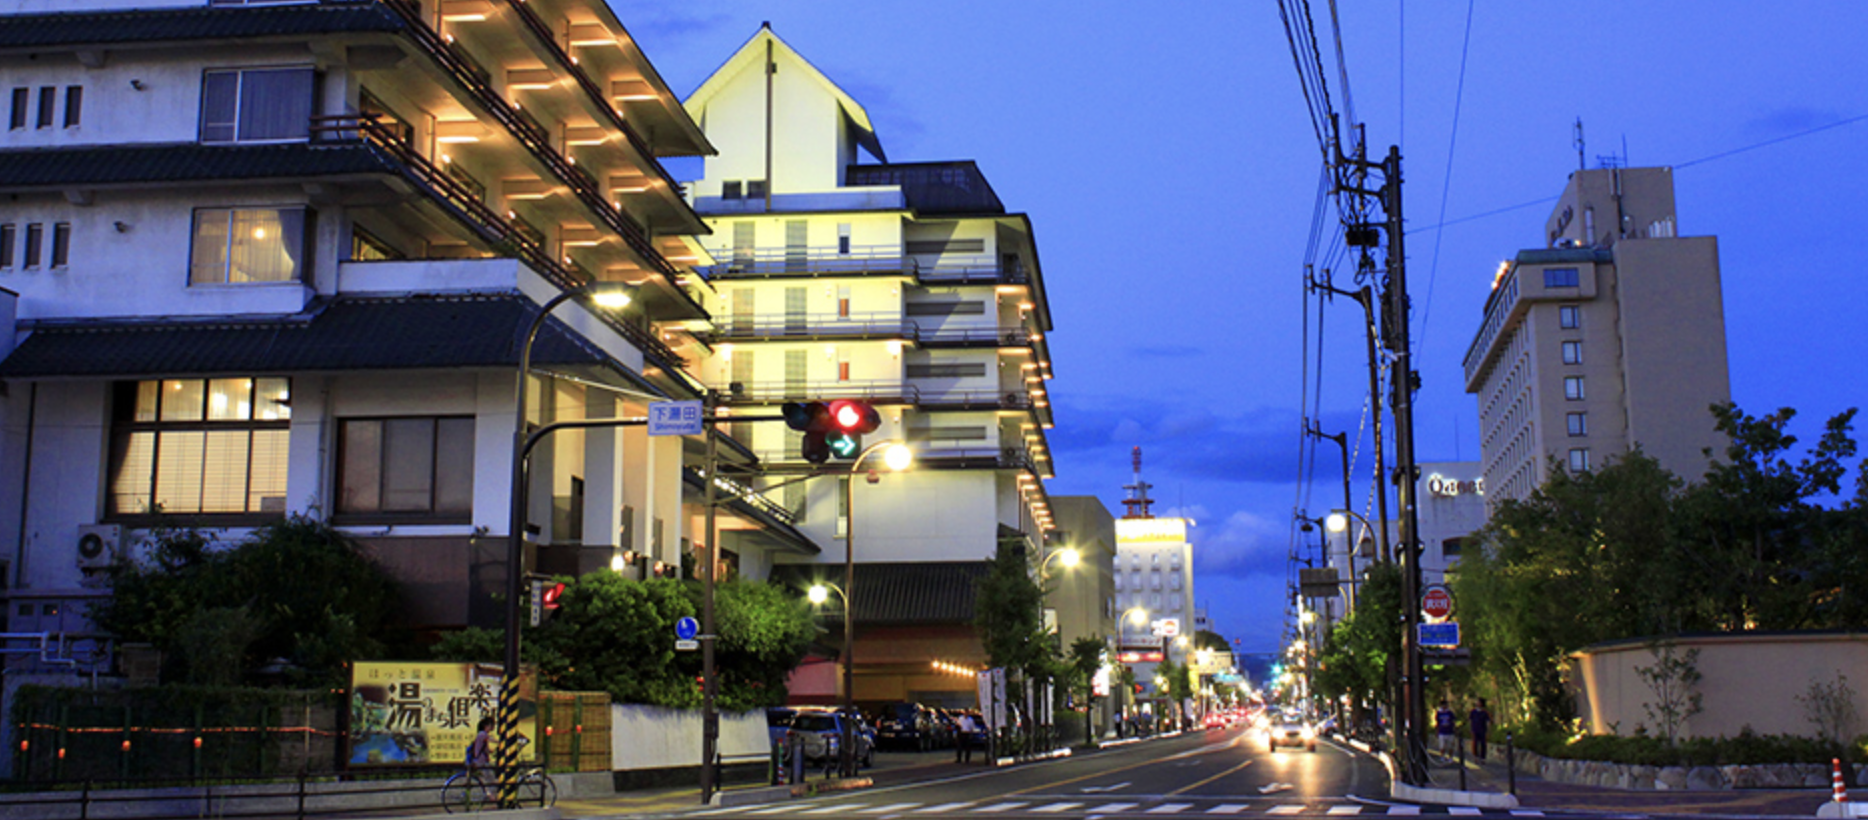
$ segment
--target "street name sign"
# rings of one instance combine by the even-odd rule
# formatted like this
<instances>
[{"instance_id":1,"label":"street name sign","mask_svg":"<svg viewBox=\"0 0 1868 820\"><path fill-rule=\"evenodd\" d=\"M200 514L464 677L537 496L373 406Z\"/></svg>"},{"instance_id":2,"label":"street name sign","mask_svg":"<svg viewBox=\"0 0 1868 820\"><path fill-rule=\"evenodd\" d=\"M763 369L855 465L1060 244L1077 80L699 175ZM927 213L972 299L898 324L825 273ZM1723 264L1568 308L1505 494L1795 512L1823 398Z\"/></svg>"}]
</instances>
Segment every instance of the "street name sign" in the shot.
<instances>
[{"instance_id":1,"label":"street name sign","mask_svg":"<svg viewBox=\"0 0 1868 820\"><path fill-rule=\"evenodd\" d=\"M1421 646L1426 647L1436 646L1455 647L1460 643L1459 623L1455 622L1443 622L1441 623L1424 623L1419 625L1419 642Z\"/></svg>"},{"instance_id":2,"label":"street name sign","mask_svg":"<svg viewBox=\"0 0 1868 820\"><path fill-rule=\"evenodd\" d=\"M652 436L671 436L698 435L703 432L704 413L701 400L688 401L671 401L653 402L649 404L648 434Z\"/></svg>"}]
</instances>

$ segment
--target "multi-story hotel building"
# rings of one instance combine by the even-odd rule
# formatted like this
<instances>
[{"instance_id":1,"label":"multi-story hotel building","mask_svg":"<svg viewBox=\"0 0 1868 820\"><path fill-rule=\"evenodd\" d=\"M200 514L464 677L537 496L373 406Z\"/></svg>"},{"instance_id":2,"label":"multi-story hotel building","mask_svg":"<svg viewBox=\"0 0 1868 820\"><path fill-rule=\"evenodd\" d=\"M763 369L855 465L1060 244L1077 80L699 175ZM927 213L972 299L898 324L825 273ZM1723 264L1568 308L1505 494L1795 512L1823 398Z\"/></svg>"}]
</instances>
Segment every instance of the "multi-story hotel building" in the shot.
<instances>
[{"instance_id":1,"label":"multi-story hotel building","mask_svg":"<svg viewBox=\"0 0 1868 820\"><path fill-rule=\"evenodd\" d=\"M1730 399L1717 238L1678 236L1670 168L1609 168L1574 172L1546 224L1547 247L1521 251L1498 269L1481 323L1464 359L1466 391L1477 395L1487 504L1526 497L1546 480L1552 459L1561 468L1582 472L1638 447L1681 478L1697 481L1709 464L1703 450L1723 448L1708 407Z\"/></svg>"},{"instance_id":2,"label":"multi-story hotel building","mask_svg":"<svg viewBox=\"0 0 1868 820\"><path fill-rule=\"evenodd\" d=\"M0 90L9 125L0 132L0 415L0 548L11 633L88 633L84 604L106 594L102 570L146 544L153 527L192 525L227 541L291 513L309 513L355 533L403 584L414 627L501 625L518 361L525 332L545 301L594 281L633 284L632 304L614 313L574 298L552 312L534 346L524 423L644 416L646 402L701 396L715 294L692 267L709 261L694 236L708 230L657 157L712 153L713 147L603 0L327 0L318 4L225 0L28 0L0 18ZM691 462L699 441L610 427L557 432L533 453L529 484L528 565L547 572L678 570L700 514ZM768 551L815 554L817 547L756 497L725 509L723 539L753 565L769 565ZM728 441L729 458L752 454Z\"/></svg>"},{"instance_id":3,"label":"multi-story hotel building","mask_svg":"<svg viewBox=\"0 0 1868 820\"><path fill-rule=\"evenodd\" d=\"M984 658L972 628L974 583L1002 540L1022 548L1037 571L1045 530L1054 525L1042 481L1053 473L1044 435L1052 420L1044 383L1052 375L1045 337L1051 326L1031 223L1024 214L1008 211L972 161L889 163L864 107L768 29L763 27L684 102L719 153L707 158L703 177L689 186L690 201L707 222L708 275L716 289L706 303L717 319L700 373L731 414L771 416L782 402L852 398L870 401L881 410L882 425L865 443L900 440L917 451L912 472L865 477L880 457L824 477L790 483L767 493L795 516L799 529L826 549L816 558L779 556L785 574L842 582L843 541L850 536L854 559L855 699L861 703L905 699L971 705L973 682L930 668L933 660L972 666ZM800 434L779 425L747 425L735 435L761 457L767 476L811 473L799 451ZM829 699L837 692L793 692L799 699Z\"/></svg>"}]
</instances>

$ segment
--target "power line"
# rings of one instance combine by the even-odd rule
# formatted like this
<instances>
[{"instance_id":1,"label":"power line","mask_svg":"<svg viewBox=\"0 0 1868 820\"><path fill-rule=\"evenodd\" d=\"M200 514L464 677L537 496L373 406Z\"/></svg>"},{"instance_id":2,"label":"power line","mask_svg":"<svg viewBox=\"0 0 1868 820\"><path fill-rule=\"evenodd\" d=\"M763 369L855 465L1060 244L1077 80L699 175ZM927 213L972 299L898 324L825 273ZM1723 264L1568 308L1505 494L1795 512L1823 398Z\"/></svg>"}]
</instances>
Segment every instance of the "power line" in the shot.
<instances>
[{"instance_id":1,"label":"power line","mask_svg":"<svg viewBox=\"0 0 1868 820\"><path fill-rule=\"evenodd\" d=\"M1458 128L1463 100L1463 88L1468 59L1474 7L1474 0L1469 0L1464 32L1461 57L1456 88L1455 104L1444 175L1439 220L1444 221L1450 190L1450 182L1454 164ZM1422 309L1420 338L1415 342L1414 352L1424 350L1432 301L1443 232L1436 232L1426 291Z\"/></svg>"}]
</instances>

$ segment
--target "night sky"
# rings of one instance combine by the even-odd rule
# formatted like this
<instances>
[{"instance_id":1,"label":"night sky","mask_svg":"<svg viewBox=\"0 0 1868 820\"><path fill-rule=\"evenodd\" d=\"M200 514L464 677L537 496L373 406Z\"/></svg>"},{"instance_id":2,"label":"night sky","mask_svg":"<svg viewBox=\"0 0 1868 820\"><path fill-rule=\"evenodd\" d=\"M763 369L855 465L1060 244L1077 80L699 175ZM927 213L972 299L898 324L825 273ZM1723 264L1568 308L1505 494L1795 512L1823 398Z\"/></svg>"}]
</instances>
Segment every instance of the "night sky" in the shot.
<instances>
[{"instance_id":1,"label":"night sky","mask_svg":"<svg viewBox=\"0 0 1868 820\"><path fill-rule=\"evenodd\" d=\"M1246 651L1274 650L1283 628L1286 569L1295 508L1320 516L1341 496L1335 445L1325 445L1311 486L1299 487L1299 438L1307 384L1315 388L1316 313L1305 323L1302 273L1322 162L1276 3L1136 2L659 2L611 0L622 20L678 95L687 95L768 19L777 33L866 107L891 161L975 159L1009 209L1031 214L1053 313L1055 495L1097 494L1117 514L1132 447L1141 445L1160 512L1195 518L1196 597ZM1475 2L1467 38L1468 3L1342 3L1348 105L1333 63L1326 4L1314 4L1336 109L1352 107L1376 156L1395 143L1403 152L1413 330L1423 385L1416 402L1421 460L1478 459L1476 400L1463 391L1460 365L1499 261L1543 244L1543 220L1579 160L1573 130L1582 119L1588 168L1613 155L1633 166L1674 166L1679 234L1719 237L1733 400L1753 414L1787 406L1802 412L1792 430L1813 441L1826 417L1864 402L1867 283L1858 251L1868 215L1868 2ZM1320 422L1325 432L1357 431L1365 438L1352 468L1361 507L1370 474L1360 307L1340 299L1323 315ZM698 177L698 166L675 162L677 177ZM1313 366L1302 361L1307 326Z\"/></svg>"}]
</instances>

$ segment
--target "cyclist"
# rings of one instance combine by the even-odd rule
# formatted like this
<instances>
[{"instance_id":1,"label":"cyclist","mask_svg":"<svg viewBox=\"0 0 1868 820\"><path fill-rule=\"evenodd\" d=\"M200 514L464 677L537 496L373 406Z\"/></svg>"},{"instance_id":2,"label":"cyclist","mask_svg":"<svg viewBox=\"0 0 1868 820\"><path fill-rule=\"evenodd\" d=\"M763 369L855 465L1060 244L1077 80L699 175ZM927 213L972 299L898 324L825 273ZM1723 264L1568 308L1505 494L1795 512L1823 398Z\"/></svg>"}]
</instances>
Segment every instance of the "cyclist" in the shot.
<instances>
[{"instance_id":1,"label":"cyclist","mask_svg":"<svg viewBox=\"0 0 1868 820\"><path fill-rule=\"evenodd\" d=\"M467 750L465 763L469 771L491 766L491 731L495 723L494 718L486 717L480 720L477 726L477 733Z\"/></svg>"}]
</instances>

